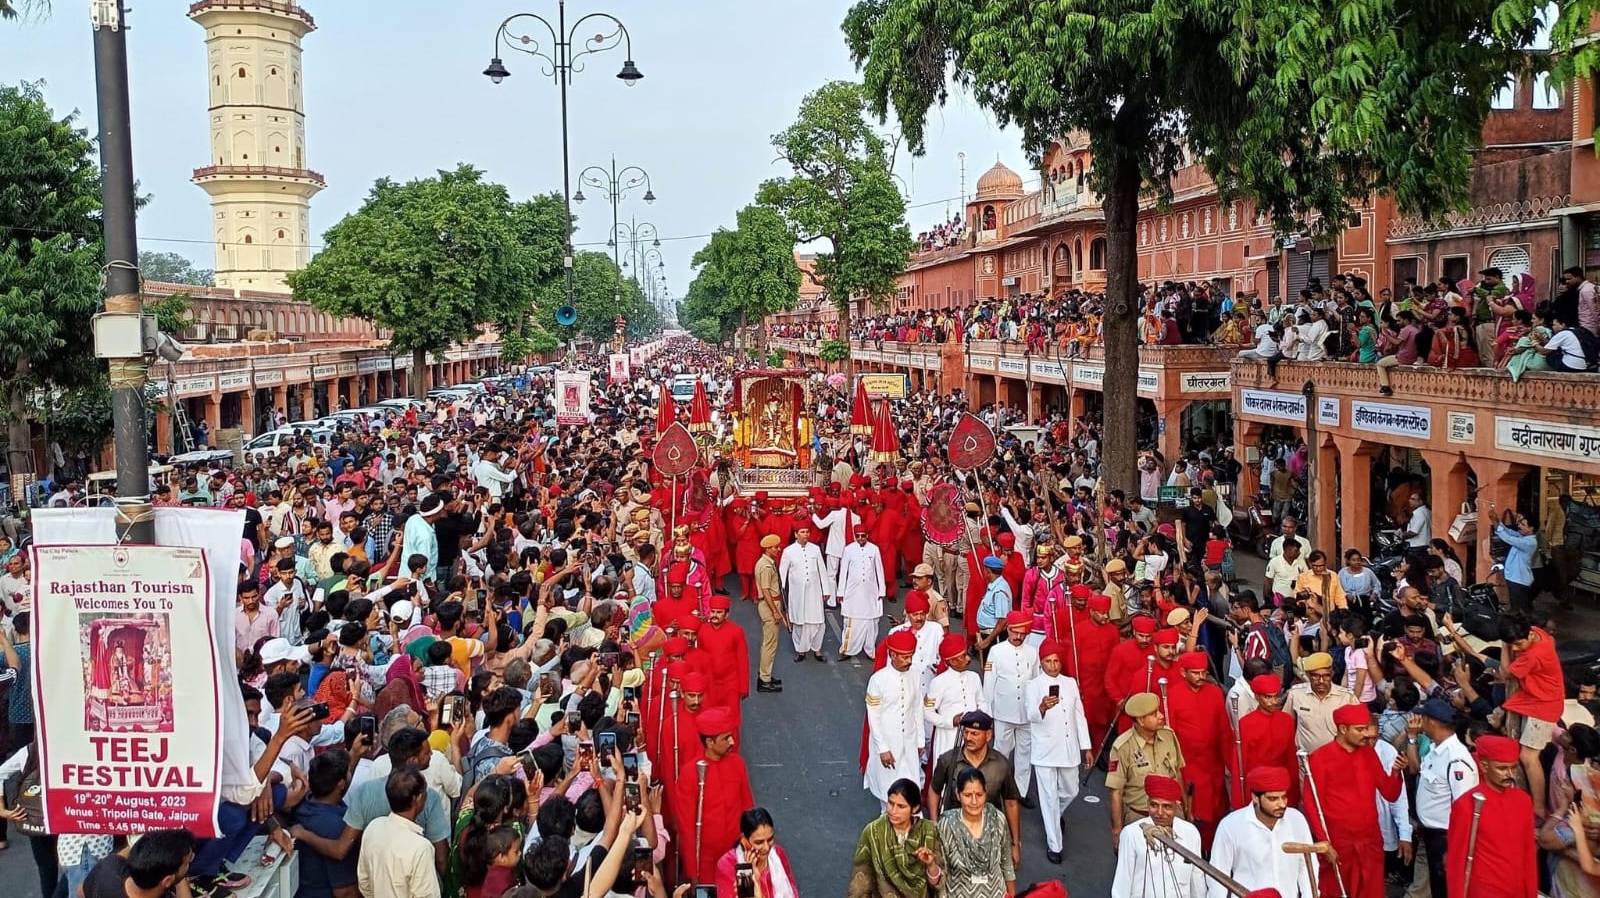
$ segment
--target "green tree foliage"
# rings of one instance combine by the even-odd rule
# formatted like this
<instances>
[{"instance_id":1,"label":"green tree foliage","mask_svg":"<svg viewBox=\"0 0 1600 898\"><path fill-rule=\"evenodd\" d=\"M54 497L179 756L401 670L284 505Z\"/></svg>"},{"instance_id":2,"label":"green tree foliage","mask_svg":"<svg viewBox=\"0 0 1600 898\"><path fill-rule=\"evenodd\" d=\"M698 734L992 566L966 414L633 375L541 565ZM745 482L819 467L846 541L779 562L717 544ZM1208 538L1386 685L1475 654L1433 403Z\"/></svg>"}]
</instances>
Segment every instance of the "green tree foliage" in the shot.
<instances>
[{"instance_id":1,"label":"green tree foliage","mask_svg":"<svg viewBox=\"0 0 1600 898\"><path fill-rule=\"evenodd\" d=\"M718 229L707 244L691 260L698 272L690 287L681 320L691 321L691 329L708 342L721 343L741 327L773 313L793 308L798 297L802 274L794 259L792 234L780 212L770 206L748 205L737 213L735 230Z\"/></svg>"},{"instance_id":2,"label":"green tree foliage","mask_svg":"<svg viewBox=\"0 0 1600 898\"><path fill-rule=\"evenodd\" d=\"M50 12L50 0L0 0L0 20L14 20L37 13L42 17Z\"/></svg>"},{"instance_id":3,"label":"green tree foliage","mask_svg":"<svg viewBox=\"0 0 1600 898\"><path fill-rule=\"evenodd\" d=\"M766 181L758 191L757 202L777 208L787 222L794 242L805 243L826 238L832 249L817 254L813 278L838 307L843 327L848 328L851 300L863 298L882 305L895 295L898 279L915 245L905 218L905 203L893 179L894 145L874 130L868 119L868 98L861 85L842 80L827 83L803 99L795 123L771 139L780 159L791 165L793 176Z\"/></svg>"},{"instance_id":4,"label":"green tree foliage","mask_svg":"<svg viewBox=\"0 0 1600 898\"><path fill-rule=\"evenodd\" d=\"M561 198L552 192L514 206L511 218L517 240L527 254L528 282L526 299L500 307L492 322L501 338L501 358L509 362L521 361L533 355L542 355L559 349L560 339L540 325L535 312L533 298L541 285L552 279L562 277L563 250L568 220Z\"/></svg>"},{"instance_id":5,"label":"green tree foliage","mask_svg":"<svg viewBox=\"0 0 1600 898\"><path fill-rule=\"evenodd\" d=\"M5 397L11 472L32 472L27 399L33 389L74 390L104 377L104 365L93 356L89 318L97 311L100 295L101 242L99 168L87 133L76 127L76 115L56 119L36 85L0 88L0 335L0 391Z\"/></svg>"},{"instance_id":6,"label":"green tree foliage","mask_svg":"<svg viewBox=\"0 0 1600 898\"><path fill-rule=\"evenodd\" d=\"M140 251L139 256L140 274L145 280L199 286L213 286L215 272L211 269L197 268L186 258L176 253L152 251Z\"/></svg>"},{"instance_id":7,"label":"green tree foliage","mask_svg":"<svg viewBox=\"0 0 1600 898\"><path fill-rule=\"evenodd\" d=\"M587 337L598 342L609 342L615 336L617 315L623 315L631 325L637 319L648 321L652 312L637 282L622 275L610 255L602 252L580 251L574 258L574 304L579 316L573 328L574 336ZM566 328L555 323L555 312L566 302L564 277L556 277L543 284L537 294L538 324L545 329L565 340Z\"/></svg>"},{"instance_id":8,"label":"green tree foliage","mask_svg":"<svg viewBox=\"0 0 1600 898\"><path fill-rule=\"evenodd\" d=\"M391 331L390 349L413 354L413 371L425 368L425 355L477 336L485 323L514 321L525 313L542 272L539 261L545 249L525 247L522 240L536 230L533 213L520 211L502 186L485 182L480 171L462 163L454 170L400 184L386 178L378 180L361 208L343 218L324 235L325 248L289 280L296 297L332 314L363 319ZM425 391L425 378L416 378L418 395Z\"/></svg>"},{"instance_id":9,"label":"green tree foliage","mask_svg":"<svg viewBox=\"0 0 1600 898\"><path fill-rule=\"evenodd\" d=\"M1055 136L1085 131L1093 154L1092 184L1104 199L1107 261L1104 473L1108 487L1136 487L1137 218L1141 194L1170 199L1172 176L1188 152L1215 178L1224 200L1248 197L1284 231L1330 232L1342 226L1351 203L1378 191L1391 194L1403 211L1435 215L1460 206L1492 94L1509 74L1529 64L1522 52L1543 13L1544 0L1247 0L1077 0L1071 3L1039 3L1028 0L861 0L848 12L843 29L875 114L894 113L913 153L922 151L929 111L945 102L950 83L967 92L1003 124L1018 127L1035 161ZM1596 0L1564 3L1557 41L1586 33ZM1591 69L1597 58L1592 45L1584 50Z\"/></svg>"}]
</instances>

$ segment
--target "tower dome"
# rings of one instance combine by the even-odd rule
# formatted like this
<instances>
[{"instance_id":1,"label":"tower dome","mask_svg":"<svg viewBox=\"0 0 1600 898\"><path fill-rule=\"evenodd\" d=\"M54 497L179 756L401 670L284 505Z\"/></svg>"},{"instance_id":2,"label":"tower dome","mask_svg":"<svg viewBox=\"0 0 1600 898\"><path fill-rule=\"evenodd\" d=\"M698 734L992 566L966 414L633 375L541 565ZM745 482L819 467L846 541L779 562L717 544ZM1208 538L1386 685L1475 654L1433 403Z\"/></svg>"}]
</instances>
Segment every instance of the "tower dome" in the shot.
<instances>
[{"instance_id":1,"label":"tower dome","mask_svg":"<svg viewBox=\"0 0 1600 898\"><path fill-rule=\"evenodd\" d=\"M977 180L977 198L981 200L990 199L1019 199L1024 195L1022 177L998 161Z\"/></svg>"}]
</instances>

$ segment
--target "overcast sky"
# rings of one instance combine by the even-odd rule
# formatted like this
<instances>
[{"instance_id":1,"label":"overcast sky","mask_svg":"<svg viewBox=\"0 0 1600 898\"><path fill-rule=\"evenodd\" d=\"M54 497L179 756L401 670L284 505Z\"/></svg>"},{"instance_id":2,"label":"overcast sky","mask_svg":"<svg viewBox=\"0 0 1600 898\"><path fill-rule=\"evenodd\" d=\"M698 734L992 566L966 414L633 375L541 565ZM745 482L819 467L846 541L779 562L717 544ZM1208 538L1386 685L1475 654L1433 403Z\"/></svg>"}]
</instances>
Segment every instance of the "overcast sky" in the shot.
<instances>
[{"instance_id":1,"label":"overcast sky","mask_svg":"<svg viewBox=\"0 0 1600 898\"><path fill-rule=\"evenodd\" d=\"M577 2L568 5L568 23L591 11L615 13L633 34L633 57L646 78L630 89L614 77L623 60L620 50L590 57L570 89L573 179L587 165L639 165L648 172L658 201L647 207L636 190L623 199L621 218L653 223L659 230L671 294L680 297L691 276L689 260L712 230L728 225L764 179L788 173L774 163L769 136L790 124L803 95L828 80L855 76L839 28L849 0L741 0L737 3ZM357 208L376 177L405 180L468 161L508 187L515 198L561 189L559 91L530 56L502 53L513 77L496 87L482 75L499 21L517 11L555 15L555 0L433 0L309 0L305 5L319 27L304 40L307 161L329 184L312 202L313 243L338 219ZM186 18L183 0L133 0L129 34L136 177L153 201L140 213L140 248L179 252L205 268L214 266L207 196L188 179L207 159L208 131L205 52L201 28ZM898 164L910 194L909 224L915 233L960 207L962 152L969 195L978 176L1000 158L1033 185L1015 129L1001 131L988 113L960 97L930 121L927 155ZM46 98L58 112L81 109L83 126L94 132L93 62L87 0L55 0L53 14L41 21L0 24L0 83L44 80ZM610 206L592 189L578 207L580 248L603 248L610 225Z\"/></svg>"}]
</instances>

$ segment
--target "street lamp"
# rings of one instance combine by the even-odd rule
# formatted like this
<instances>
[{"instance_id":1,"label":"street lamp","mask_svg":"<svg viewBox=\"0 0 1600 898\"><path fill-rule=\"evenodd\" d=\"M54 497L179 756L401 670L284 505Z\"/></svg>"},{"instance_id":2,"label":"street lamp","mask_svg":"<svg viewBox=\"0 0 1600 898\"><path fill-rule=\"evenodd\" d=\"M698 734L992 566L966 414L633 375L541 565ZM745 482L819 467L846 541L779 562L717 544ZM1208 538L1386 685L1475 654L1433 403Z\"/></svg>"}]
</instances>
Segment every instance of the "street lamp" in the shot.
<instances>
[{"instance_id":1,"label":"street lamp","mask_svg":"<svg viewBox=\"0 0 1600 898\"><path fill-rule=\"evenodd\" d=\"M584 202L583 184L597 189L610 202L613 214L613 234L619 225L618 210L620 201L627 192L642 185L646 188L642 198L648 205L656 199L652 189L648 173L638 166L628 166L618 171L614 155L608 169L592 165L581 171L579 176L580 186L573 198L579 202ZM619 248L614 239L607 243L614 249L614 264L621 265Z\"/></svg>"},{"instance_id":2,"label":"street lamp","mask_svg":"<svg viewBox=\"0 0 1600 898\"><path fill-rule=\"evenodd\" d=\"M560 89L563 178L563 197L566 216L566 236L564 256L565 280L565 304L575 308L572 203L569 150L568 89L574 72L583 70L582 57L623 45L626 59L616 77L630 87L643 78L632 57L631 36L621 21L609 13L592 13L582 16L568 28L565 16L565 0L558 0L558 14L556 24L535 13L519 13L506 18L496 31L492 59L483 74L497 85L512 75L501 58L502 45L544 60L543 72L555 80ZM582 40L581 48L575 48L579 29L592 20L601 29L615 27L610 31L603 30ZM521 29L532 26L533 21L543 26L549 38L548 45L541 44L542 37Z\"/></svg>"}]
</instances>

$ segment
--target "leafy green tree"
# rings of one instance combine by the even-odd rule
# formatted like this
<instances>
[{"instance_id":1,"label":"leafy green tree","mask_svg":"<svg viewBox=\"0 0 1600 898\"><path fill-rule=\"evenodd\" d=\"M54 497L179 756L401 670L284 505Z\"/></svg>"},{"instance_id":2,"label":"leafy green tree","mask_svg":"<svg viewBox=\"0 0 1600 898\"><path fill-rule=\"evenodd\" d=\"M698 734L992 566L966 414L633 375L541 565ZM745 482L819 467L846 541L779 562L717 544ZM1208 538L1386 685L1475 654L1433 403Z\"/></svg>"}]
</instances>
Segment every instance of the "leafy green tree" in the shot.
<instances>
[{"instance_id":1,"label":"leafy green tree","mask_svg":"<svg viewBox=\"0 0 1600 898\"><path fill-rule=\"evenodd\" d=\"M295 296L330 314L363 319L390 331L390 349L413 354L413 370L425 369L425 355L477 336L484 323L509 320L513 310L526 310L538 270L532 255L522 242L526 226L503 186L484 182L481 172L463 163L454 170L400 184L386 178L378 180L361 208L334 225L324 236L325 248L289 280ZM426 390L425 378L415 379L419 398Z\"/></svg>"},{"instance_id":2,"label":"leafy green tree","mask_svg":"<svg viewBox=\"0 0 1600 898\"><path fill-rule=\"evenodd\" d=\"M0 0L0 20L13 20L38 12L41 16L49 13L51 5L50 0Z\"/></svg>"},{"instance_id":3,"label":"leafy green tree","mask_svg":"<svg viewBox=\"0 0 1600 898\"><path fill-rule=\"evenodd\" d=\"M1027 0L859 0L847 15L843 28L875 115L894 113L913 153L922 151L929 110L945 102L950 84L970 94L1003 125L1017 126L1035 161L1053 138L1071 131L1086 132L1093 155L1091 182L1103 199L1106 232L1105 421L1103 471L1108 488L1136 487L1137 255L1135 229L1141 194L1170 200L1173 175L1189 154L1215 179L1224 201L1247 197L1283 231L1331 232L1342 226L1352 203L1379 191L1391 193L1402 210L1431 216L1461 206L1492 94L1510 73L1530 64L1523 53L1543 12L1544 0L1219 0L1078 0L1072 3L1038 3ZM1556 51L1587 30L1595 0L1563 3ZM1592 69L1597 58L1591 45L1580 62Z\"/></svg>"},{"instance_id":4,"label":"leafy green tree","mask_svg":"<svg viewBox=\"0 0 1600 898\"><path fill-rule=\"evenodd\" d=\"M638 284L630 278L624 277L610 256L604 252L580 251L574 258L574 302L578 315L572 334L601 342L608 342L615 336L617 315L630 319L647 314L641 310L647 305ZM541 327L564 338L567 329L555 323L555 313L565 302L565 276L551 279L540 287L537 295L538 321Z\"/></svg>"},{"instance_id":5,"label":"leafy green tree","mask_svg":"<svg viewBox=\"0 0 1600 898\"><path fill-rule=\"evenodd\" d=\"M559 348L560 340L538 322L534 298L542 285L553 278L563 278L563 246L566 238L568 218L560 197L553 193L538 196L513 207L512 222L518 240L526 255L528 285L525 299L500 307L493 322L501 339L501 359L510 362L519 362L533 356L552 352Z\"/></svg>"},{"instance_id":6,"label":"leafy green tree","mask_svg":"<svg viewBox=\"0 0 1600 898\"><path fill-rule=\"evenodd\" d=\"M770 206L749 205L737 212L735 230L719 229L691 261L698 270L695 281L702 285L701 300L711 300L711 305L696 312L716 321L717 342L721 342L738 329L775 312L793 308L797 299L802 275L794 259L792 234L780 213Z\"/></svg>"},{"instance_id":7,"label":"leafy green tree","mask_svg":"<svg viewBox=\"0 0 1600 898\"><path fill-rule=\"evenodd\" d=\"M29 394L36 389L70 391L104 378L105 367L92 353L90 318L97 311L100 295L101 244L99 167L88 134L76 126L76 115L56 118L36 85L0 88L0 335L0 387L8 428L10 472L27 473L34 471L29 435Z\"/></svg>"},{"instance_id":8,"label":"leafy green tree","mask_svg":"<svg viewBox=\"0 0 1600 898\"><path fill-rule=\"evenodd\" d=\"M140 274L145 280L199 286L213 286L215 273L212 269L197 268L186 258L176 253L153 251L140 251L139 256Z\"/></svg>"},{"instance_id":9,"label":"leafy green tree","mask_svg":"<svg viewBox=\"0 0 1600 898\"><path fill-rule=\"evenodd\" d=\"M915 245L905 218L905 202L892 178L896 144L874 130L868 119L868 97L859 83L833 80L803 98L795 123L771 139L780 159L791 165L793 176L768 181L759 188L757 202L776 208L787 222L793 243L827 239L831 250L818 253L812 278L838 306L842 330L848 331L851 301L864 298L879 306L896 294L898 279Z\"/></svg>"}]
</instances>

